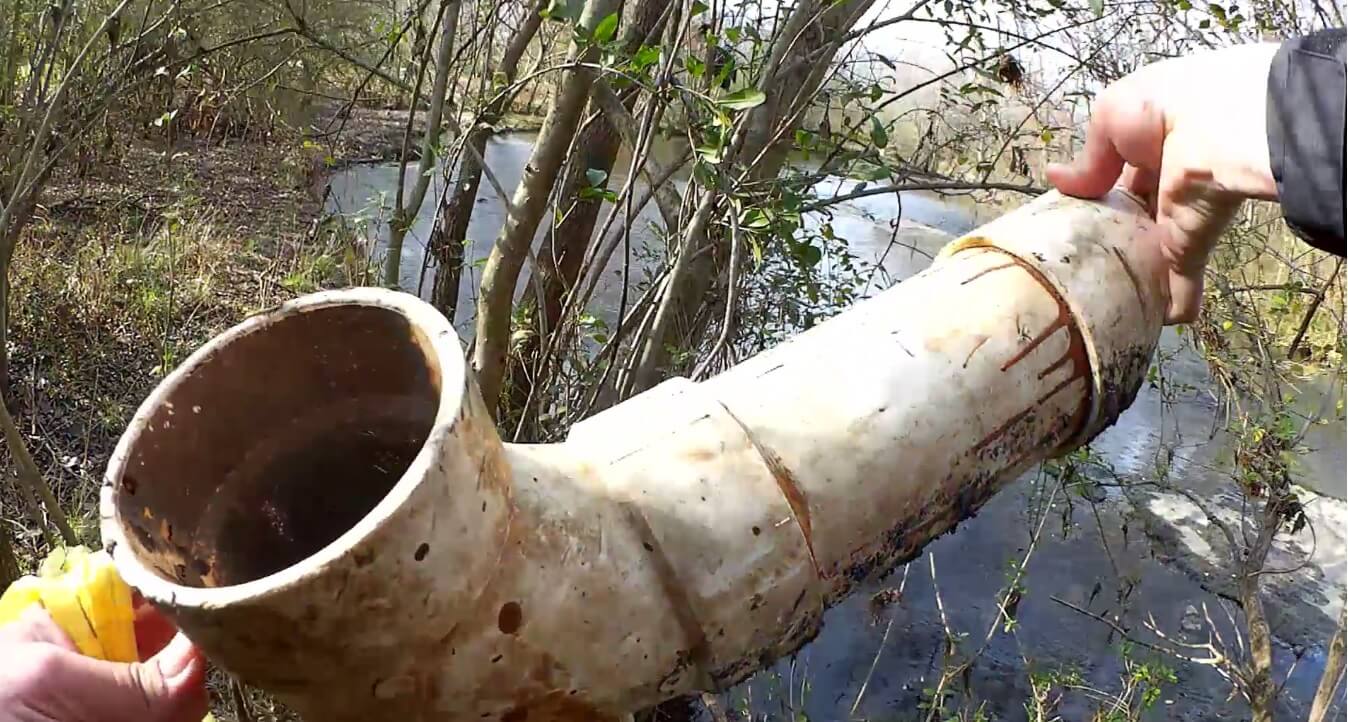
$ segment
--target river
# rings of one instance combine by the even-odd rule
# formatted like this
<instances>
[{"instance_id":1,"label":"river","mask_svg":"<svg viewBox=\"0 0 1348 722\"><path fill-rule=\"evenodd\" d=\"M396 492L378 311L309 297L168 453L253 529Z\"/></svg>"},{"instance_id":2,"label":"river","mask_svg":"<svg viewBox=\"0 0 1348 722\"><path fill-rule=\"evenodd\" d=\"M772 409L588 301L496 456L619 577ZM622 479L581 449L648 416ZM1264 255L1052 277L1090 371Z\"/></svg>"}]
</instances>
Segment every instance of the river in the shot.
<instances>
[{"instance_id":1,"label":"river","mask_svg":"<svg viewBox=\"0 0 1348 722\"><path fill-rule=\"evenodd\" d=\"M1201 611L1206 607L1224 640L1235 640L1221 597L1230 593L1225 543L1193 504L1174 492L1104 490L1090 499L1056 496L1028 566L1014 634L998 629L967 678L988 720L1026 720L1023 704L1031 692L1026 670L1075 669L1084 687L1116 693L1126 673L1117 635L1106 624L1066 607L1063 601L1098 615L1119 615L1120 623L1141 634L1143 620L1153 616L1162 630L1196 641L1206 640ZM920 706L939 676L946 634L940 607L952 631L969 635L960 644L966 652L978 647L997 614L996 599L1011 560L1021 558L1040 521L1033 514L1053 487L1032 472L996 496L977 516L929 546L925 555L882 581L873 582L827 613L820 635L801 651L719 697L725 707L771 720L924 719ZM1310 528L1279 541L1269 563L1283 569L1307 562L1296 572L1266 577L1265 589L1275 642L1277 680L1288 674L1280 711L1289 718L1303 718L1323 666L1326 643L1343 608L1346 573L1345 426L1341 420L1312 428L1294 477L1307 503ZM1229 479L1232 445L1224 433L1214 432L1217 404L1206 366L1173 328L1162 335L1161 370L1174 397L1166 400L1158 387L1144 387L1133 405L1091 447L1125 480L1157 473L1158 460L1169 460L1162 474L1215 506L1221 518L1236 519L1241 505ZM892 194L836 205L831 224L857 259L881 265L892 283L922 270L945 241L987 219L988 211L919 194L904 194L898 234L889 225L900 209ZM1210 666L1169 660L1177 682L1165 686L1148 719L1242 719L1242 703L1228 699L1230 688ZM396 192L397 164L349 167L332 177L328 209L352 220L365 219L367 236L378 249L386 237L387 207ZM468 337L479 266L504 218L504 207L484 178L469 231L468 265L455 324ZM401 262L402 287L429 295L430 279L419 282L439 178L408 237ZM505 188L513 191L531 147L532 136L516 133L492 139L485 157ZM1312 379L1295 391L1299 406L1309 414L1344 391L1334 379ZM1086 719L1101 702L1080 689L1065 696L1063 718ZM611 320L617 309L617 283L610 279L599 287L592 312ZM648 207L632 230L636 246L660 243L648 226L657 216ZM902 583L902 598L887 606L872 599L893 599ZM1330 718L1343 717L1343 693ZM1149 658L1145 650L1133 650L1134 660Z\"/></svg>"}]
</instances>

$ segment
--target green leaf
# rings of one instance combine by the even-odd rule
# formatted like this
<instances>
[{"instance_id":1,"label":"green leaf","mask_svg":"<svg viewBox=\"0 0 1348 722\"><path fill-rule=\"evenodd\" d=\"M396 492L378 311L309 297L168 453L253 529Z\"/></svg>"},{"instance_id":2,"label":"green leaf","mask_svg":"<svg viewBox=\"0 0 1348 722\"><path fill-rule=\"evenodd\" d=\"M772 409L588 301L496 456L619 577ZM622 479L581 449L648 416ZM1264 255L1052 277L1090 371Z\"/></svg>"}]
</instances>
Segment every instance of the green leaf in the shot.
<instances>
[{"instance_id":1,"label":"green leaf","mask_svg":"<svg viewBox=\"0 0 1348 722\"><path fill-rule=\"evenodd\" d=\"M739 41L741 37L741 30L737 27L729 27L725 29L725 35L727 40L732 43L735 43Z\"/></svg>"},{"instance_id":2,"label":"green leaf","mask_svg":"<svg viewBox=\"0 0 1348 722\"><path fill-rule=\"evenodd\" d=\"M879 101L883 96L883 88L877 83L873 83L869 89L869 96L872 101Z\"/></svg>"},{"instance_id":3,"label":"green leaf","mask_svg":"<svg viewBox=\"0 0 1348 722\"><path fill-rule=\"evenodd\" d=\"M705 63L698 59L690 55L685 57L685 66L690 75L701 78L705 71Z\"/></svg>"},{"instance_id":4,"label":"green leaf","mask_svg":"<svg viewBox=\"0 0 1348 722\"><path fill-rule=\"evenodd\" d=\"M608 178L608 172L602 169L592 168L585 171L585 177L588 184L592 187L599 188L603 187Z\"/></svg>"},{"instance_id":5,"label":"green leaf","mask_svg":"<svg viewBox=\"0 0 1348 722\"><path fill-rule=\"evenodd\" d=\"M1230 331L1233 327L1233 322L1229 319L1223 321L1221 325L1222 331Z\"/></svg>"},{"instance_id":6,"label":"green leaf","mask_svg":"<svg viewBox=\"0 0 1348 722\"><path fill-rule=\"evenodd\" d=\"M751 208L744 212L740 219L740 223L743 227L754 230L761 230L770 227L771 223L770 217L761 209L755 208Z\"/></svg>"},{"instance_id":7,"label":"green leaf","mask_svg":"<svg viewBox=\"0 0 1348 722\"><path fill-rule=\"evenodd\" d=\"M871 131L870 133L871 139L877 148L885 148L888 144L889 139L885 129L880 121L878 117L872 116L871 121Z\"/></svg>"},{"instance_id":8,"label":"green leaf","mask_svg":"<svg viewBox=\"0 0 1348 722\"><path fill-rule=\"evenodd\" d=\"M812 267L818 264L822 258L822 251L818 247L808 244L801 244L797 249L797 255L801 262L807 267Z\"/></svg>"},{"instance_id":9,"label":"green leaf","mask_svg":"<svg viewBox=\"0 0 1348 722\"><path fill-rule=\"evenodd\" d=\"M615 12L603 18L597 25L594 30L593 35L595 41L601 44L607 43L615 37L617 31L619 20L619 14Z\"/></svg>"},{"instance_id":10,"label":"green leaf","mask_svg":"<svg viewBox=\"0 0 1348 722\"><path fill-rule=\"evenodd\" d=\"M661 53L660 48L647 45L643 45L634 55L632 61L632 66L638 70L643 70L658 63L660 59Z\"/></svg>"},{"instance_id":11,"label":"green leaf","mask_svg":"<svg viewBox=\"0 0 1348 722\"><path fill-rule=\"evenodd\" d=\"M723 159L723 150L720 146L706 145L700 145L695 150L700 159L707 163L714 164L719 164Z\"/></svg>"},{"instance_id":12,"label":"green leaf","mask_svg":"<svg viewBox=\"0 0 1348 722\"><path fill-rule=\"evenodd\" d=\"M574 23L578 20L581 8L581 3L576 0L552 0L548 7L540 12L540 16L545 19L561 22L570 21Z\"/></svg>"},{"instance_id":13,"label":"green leaf","mask_svg":"<svg viewBox=\"0 0 1348 722\"><path fill-rule=\"evenodd\" d=\"M851 175L869 181L887 180L890 176L890 170L882 165L864 162L859 162Z\"/></svg>"},{"instance_id":14,"label":"green leaf","mask_svg":"<svg viewBox=\"0 0 1348 722\"><path fill-rule=\"evenodd\" d=\"M1041 131L1040 137L1042 141L1046 144L1052 142L1054 136L1050 129L1046 128Z\"/></svg>"},{"instance_id":15,"label":"green leaf","mask_svg":"<svg viewBox=\"0 0 1348 722\"><path fill-rule=\"evenodd\" d=\"M801 149L809 149L813 144L813 133L807 130L801 129L797 129L794 133L794 137L796 146Z\"/></svg>"},{"instance_id":16,"label":"green leaf","mask_svg":"<svg viewBox=\"0 0 1348 722\"><path fill-rule=\"evenodd\" d=\"M962 95L972 95L980 93L993 95L997 97L1004 97L1003 93L991 87L970 82L965 84L960 87L958 92Z\"/></svg>"},{"instance_id":17,"label":"green leaf","mask_svg":"<svg viewBox=\"0 0 1348 722\"><path fill-rule=\"evenodd\" d=\"M728 87L727 80L736 69L736 64L733 56L729 56L726 62L723 63L713 82L713 86Z\"/></svg>"},{"instance_id":18,"label":"green leaf","mask_svg":"<svg viewBox=\"0 0 1348 722\"><path fill-rule=\"evenodd\" d=\"M1103 15L1104 4L1102 0L1089 0L1089 4L1092 11L1097 18Z\"/></svg>"},{"instance_id":19,"label":"green leaf","mask_svg":"<svg viewBox=\"0 0 1348 722\"><path fill-rule=\"evenodd\" d=\"M709 6L699 0L695 0L692 4L690 16L696 16L704 12L708 9Z\"/></svg>"},{"instance_id":20,"label":"green leaf","mask_svg":"<svg viewBox=\"0 0 1348 722\"><path fill-rule=\"evenodd\" d=\"M716 100L717 105L726 108L736 110L748 110L765 103L766 97L763 92L755 88L745 88Z\"/></svg>"}]
</instances>

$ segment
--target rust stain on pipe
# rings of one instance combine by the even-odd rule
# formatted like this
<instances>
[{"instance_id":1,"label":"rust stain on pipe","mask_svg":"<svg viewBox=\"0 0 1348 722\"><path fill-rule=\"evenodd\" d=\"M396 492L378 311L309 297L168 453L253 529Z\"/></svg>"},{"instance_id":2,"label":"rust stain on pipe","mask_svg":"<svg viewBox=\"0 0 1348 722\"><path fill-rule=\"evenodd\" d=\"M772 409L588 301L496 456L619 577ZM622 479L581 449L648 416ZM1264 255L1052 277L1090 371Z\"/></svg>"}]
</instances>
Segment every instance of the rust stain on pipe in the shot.
<instances>
[{"instance_id":1,"label":"rust stain on pipe","mask_svg":"<svg viewBox=\"0 0 1348 722\"><path fill-rule=\"evenodd\" d=\"M966 285L990 273L1000 270L1016 267L1018 264L1013 261L980 270L959 283L962 285Z\"/></svg>"}]
</instances>

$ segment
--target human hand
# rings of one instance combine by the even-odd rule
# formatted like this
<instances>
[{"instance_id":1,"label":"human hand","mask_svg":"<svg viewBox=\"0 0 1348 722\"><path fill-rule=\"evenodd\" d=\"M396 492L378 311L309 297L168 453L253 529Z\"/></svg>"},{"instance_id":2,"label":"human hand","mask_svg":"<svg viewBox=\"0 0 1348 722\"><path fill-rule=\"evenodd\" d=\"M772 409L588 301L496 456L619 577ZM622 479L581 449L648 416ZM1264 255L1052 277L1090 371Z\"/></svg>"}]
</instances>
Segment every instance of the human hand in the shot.
<instances>
[{"instance_id":1,"label":"human hand","mask_svg":"<svg viewBox=\"0 0 1348 722\"><path fill-rule=\"evenodd\" d=\"M1096 199L1118 184L1146 200L1157 223L1156 232L1136 242L1157 244L1169 270L1167 323L1183 323L1195 319L1201 306L1204 271L1210 252L1245 198L1277 200L1277 187L1271 172L1266 124L1268 73L1278 45L1258 44L1221 49L1159 62L1140 69L1107 87L1098 99L1088 124L1084 149L1070 165L1054 164L1047 169L1048 179L1061 193Z\"/></svg>"},{"instance_id":2,"label":"human hand","mask_svg":"<svg viewBox=\"0 0 1348 722\"><path fill-rule=\"evenodd\" d=\"M136 616L136 638L143 662L132 664L109 662L82 656L66 634L39 605L30 606L19 620L0 628L0 722L200 722L207 711L204 660L188 640L148 603L139 605Z\"/></svg>"}]
</instances>

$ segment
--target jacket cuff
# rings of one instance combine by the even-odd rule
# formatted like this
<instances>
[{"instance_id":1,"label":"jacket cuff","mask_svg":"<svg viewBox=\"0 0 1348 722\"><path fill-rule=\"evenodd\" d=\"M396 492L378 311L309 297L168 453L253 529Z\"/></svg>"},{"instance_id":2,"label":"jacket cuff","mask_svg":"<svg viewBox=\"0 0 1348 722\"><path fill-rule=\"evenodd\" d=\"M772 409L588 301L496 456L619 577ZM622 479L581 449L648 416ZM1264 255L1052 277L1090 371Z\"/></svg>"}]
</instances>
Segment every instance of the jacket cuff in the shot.
<instances>
[{"instance_id":1,"label":"jacket cuff","mask_svg":"<svg viewBox=\"0 0 1348 722\"><path fill-rule=\"evenodd\" d=\"M1344 29L1335 29L1285 41L1273 59L1268 79L1267 130L1271 169L1286 222L1296 235L1312 245L1340 255L1344 254L1344 165L1345 101Z\"/></svg>"}]
</instances>

